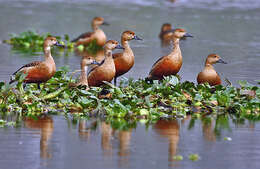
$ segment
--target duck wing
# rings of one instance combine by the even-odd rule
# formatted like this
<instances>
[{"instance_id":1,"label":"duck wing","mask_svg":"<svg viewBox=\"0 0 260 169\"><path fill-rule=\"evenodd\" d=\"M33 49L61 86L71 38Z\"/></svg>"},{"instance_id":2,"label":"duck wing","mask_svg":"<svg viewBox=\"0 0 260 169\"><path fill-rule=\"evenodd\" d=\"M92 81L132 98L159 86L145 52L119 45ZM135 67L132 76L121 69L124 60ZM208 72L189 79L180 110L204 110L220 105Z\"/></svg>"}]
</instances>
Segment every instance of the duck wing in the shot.
<instances>
[{"instance_id":1,"label":"duck wing","mask_svg":"<svg viewBox=\"0 0 260 169\"><path fill-rule=\"evenodd\" d=\"M24 68L26 68L33 67L38 65L42 62L40 61L35 61L24 65L21 67L11 75L14 75L18 72Z\"/></svg>"},{"instance_id":2,"label":"duck wing","mask_svg":"<svg viewBox=\"0 0 260 169\"><path fill-rule=\"evenodd\" d=\"M152 68L149 74L152 72L156 64L160 62L164 57L164 56L160 58L152 65Z\"/></svg>"},{"instance_id":3,"label":"duck wing","mask_svg":"<svg viewBox=\"0 0 260 169\"><path fill-rule=\"evenodd\" d=\"M112 55L114 60L115 59L118 57L122 56L122 53L115 53Z\"/></svg>"},{"instance_id":4,"label":"duck wing","mask_svg":"<svg viewBox=\"0 0 260 169\"><path fill-rule=\"evenodd\" d=\"M14 81L15 83L15 77L14 79L15 74L25 68L35 67L36 66L40 64L42 62L40 61L35 61L24 65L18 69L18 70L14 72L10 78L10 80L9 84L13 83Z\"/></svg>"},{"instance_id":5,"label":"duck wing","mask_svg":"<svg viewBox=\"0 0 260 169\"><path fill-rule=\"evenodd\" d=\"M84 33L79 36L70 42L76 42L81 39L86 39L84 38L92 37L90 36L94 33L92 32L88 32Z\"/></svg>"},{"instance_id":6,"label":"duck wing","mask_svg":"<svg viewBox=\"0 0 260 169\"><path fill-rule=\"evenodd\" d=\"M97 68L102 65L105 61L105 59L103 59L101 63L98 65L92 68L88 73L88 75L92 72Z\"/></svg>"}]
</instances>

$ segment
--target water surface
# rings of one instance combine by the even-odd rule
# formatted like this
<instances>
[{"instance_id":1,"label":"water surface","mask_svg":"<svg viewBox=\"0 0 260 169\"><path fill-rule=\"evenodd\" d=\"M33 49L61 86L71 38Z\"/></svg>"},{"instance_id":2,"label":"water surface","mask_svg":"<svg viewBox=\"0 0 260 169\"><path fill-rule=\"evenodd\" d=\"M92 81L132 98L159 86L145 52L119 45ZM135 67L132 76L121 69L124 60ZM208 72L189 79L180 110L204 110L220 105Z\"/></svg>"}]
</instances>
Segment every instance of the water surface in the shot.
<instances>
[{"instance_id":1,"label":"water surface","mask_svg":"<svg viewBox=\"0 0 260 169\"><path fill-rule=\"evenodd\" d=\"M0 11L1 18L0 39L8 39L10 33L19 33L27 30L33 28L39 32L49 32L55 35L63 35L67 33L72 37L76 37L83 32L90 31L90 25L91 19L95 16L103 16L111 25L103 28L109 39L120 40L121 33L126 30L133 30L145 40L143 42L137 41L130 42L136 57L134 68L130 72L124 75L126 77L132 77L136 79L146 77L153 63L160 57L168 53L171 47L162 50L158 36L161 25L166 22L170 22L176 27L183 27L190 33L194 35L194 38L181 43L181 47L184 59L182 68L179 73L183 80L196 81L197 73L201 71L206 57L209 53L217 53L230 64L226 65L215 65L216 69L220 74L223 79L228 77L234 84L239 80L247 80L252 83L256 84L255 80L260 79L260 62L259 57L260 43L260 27L259 23L260 19L260 2L251 0L251 1L240 0L238 1L225 0L221 1L213 0L209 1L201 0L191 0L193 1L182 0L172 3L165 1L156 1L138 0L127 2L120 0L116 2L108 0L104 1L90 1L86 2L81 0L71 1L67 0L56 0L54 1L44 0L40 2L33 0L27 1L23 0L19 1L12 0L7 2L1 0ZM33 55L10 52L10 47L2 43L0 46L1 55L0 72L0 80L5 81L9 80L9 75L23 64L36 60L42 59L41 53ZM80 57L73 53L53 55L58 67L66 65L70 66L71 70L79 69Z\"/></svg>"},{"instance_id":2,"label":"water surface","mask_svg":"<svg viewBox=\"0 0 260 169\"><path fill-rule=\"evenodd\" d=\"M100 120L93 119L89 121L83 120L74 121L68 120L61 116L45 116L36 121L29 118L24 121L21 128L0 128L0 162L2 167L11 169L20 168L32 169L41 168L59 168L68 169L73 168L77 169L84 168L108 169L123 168L178 168L176 169L189 168L197 169L204 168L232 168L236 169L251 168L258 168L260 165L260 148L258 143L260 138L259 124L247 123L240 125L230 122L228 126L222 127L218 126L215 121L203 123L199 120L196 121L194 127L190 129L190 118L180 121L173 120L171 121L160 121L148 127L142 124L131 125L135 128L125 127L118 129L118 124L110 124ZM187 158L192 153L197 153L200 157L199 161L193 162ZM172 159L176 155L183 155L183 161L176 161ZM230 137L233 141L225 141L224 137Z\"/></svg>"}]
</instances>

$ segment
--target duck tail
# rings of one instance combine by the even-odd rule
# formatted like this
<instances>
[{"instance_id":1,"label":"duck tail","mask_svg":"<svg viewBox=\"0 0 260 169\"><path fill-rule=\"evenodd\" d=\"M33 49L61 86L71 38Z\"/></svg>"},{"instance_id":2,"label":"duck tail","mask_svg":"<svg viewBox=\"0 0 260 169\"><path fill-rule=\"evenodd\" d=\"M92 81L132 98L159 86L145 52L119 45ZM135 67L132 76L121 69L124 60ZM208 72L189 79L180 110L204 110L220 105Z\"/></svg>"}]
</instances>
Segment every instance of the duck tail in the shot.
<instances>
[{"instance_id":1,"label":"duck tail","mask_svg":"<svg viewBox=\"0 0 260 169\"><path fill-rule=\"evenodd\" d=\"M150 75L149 76L145 78L145 82L149 84L153 84L153 80Z\"/></svg>"},{"instance_id":2,"label":"duck tail","mask_svg":"<svg viewBox=\"0 0 260 169\"><path fill-rule=\"evenodd\" d=\"M10 78L9 84L11 84L16 81L14 75L11 75Z\"/></svg>"}]
</instances>

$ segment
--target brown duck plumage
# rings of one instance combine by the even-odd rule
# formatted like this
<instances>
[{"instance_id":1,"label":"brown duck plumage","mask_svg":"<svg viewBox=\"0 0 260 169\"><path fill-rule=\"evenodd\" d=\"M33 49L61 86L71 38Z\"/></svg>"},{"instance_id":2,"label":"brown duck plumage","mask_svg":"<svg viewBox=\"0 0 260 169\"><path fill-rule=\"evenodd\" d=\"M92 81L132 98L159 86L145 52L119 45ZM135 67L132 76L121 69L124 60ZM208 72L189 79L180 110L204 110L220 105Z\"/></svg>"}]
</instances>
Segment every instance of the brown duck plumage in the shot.
<instances>
[{"instance_id":1,"label":"brown duck plumage","mask_svg":"<svg viewBox=\"0 0 260 169\"><path fill-rule=\"evenodd\" d=\"M53 58L51 54L51 46L55 45L58 46L63 46L59 44L55 37L47 37L44 42L44 47L43 45L45 60L43 61L37 61L27 64L23 66L15 72L12 74L14 75L18 72L22 72L27 74L24 81L26 83L40 83L48 81L55 73L56 71L56 66ZM11 80L10 83L14 82L14 80Z\"/></svg>"},{"instance_id":2,"label":"brown duck plumage","mask_svg":"<svg viewBox=\"0 0 260 169\"><path fill-rule=\"evenodd\" d=\"M219 55L215 54L209 54L205 62L205 66L203 70L198 74L197 79L198 84L204 83L208 82L211 86L218 85L222 84L221 83L221 79L217 72L215 70L213 66L213 64L217 63L221 63L226 64L226 62L225 62L221 59Z\"/></svg>"},{"instance_id":3,"label":"brown duck plumage","mask_svg":"<svg viewBox=\"0 0 260 169\"><path fill-rule=\"evenodd\" d=\"M162 57L158 60L156 62L152 67L152 68L149 74L148 79L153 80L158 79L156 80L161 80L164 76L175 75L178 73L182 65L182 56L180 48L179 43L180 38L185 37L192 37L190 34L186 33L187 32L183 29L177 29L173 32L172 33L173 43L174 43L172 52L168 55Z\"/></svg>"},{"instance_id":4,"label":"brown duck plumage","mask_svg":"<svg viewBox=\"0 0 260 169\"><path fill-rule=\"evenodd\" d=\"M116 70L116 74L114 80L115 85L116 85L116 81L117 77L118 77L126 73L133 67L134 63L134 54L131 48L130 49L129 41L134 40L140 40L142 39L135 35L135 34L133 31L126 31L122 33L121 39L121 43L124 48L124 51L121 53L117 53L113 54L113 57Z\"/></svg>"},{"instance_id":5,"label":"brown duck plumage","mask_svg":"<svg viewBox=\"0 0 260 169\"><path fill-rule=\"evenodd\" d=\"M95 67L89 72L88 76L88 80L89 86L99 86L103 84L103 81L111 82L112 80L115 76L115 72L116 72L115 66L112 55L112 50L117 49L115 48L123 49L123 47L119 45L118 41L110 40L108 41L107 41L104 47L105 53L105 58L102 62L101 65Z\"/></svg>"},{"instance_id":6,"label":"brown duck plumage","mask_svg":"<svg viewBox=\"0 0 260 169\"><path fill-rule=\"evenodd\" d=\"M71 41L74 42L75 42L77 46L83 44L83 45L87 45L94 40L96 40L97 45L102 46L105 44L106 40L106 36L102 29L99 28L100 25L108 25L104 20L104 18L100 17L95 17L92 21L92 26L93 32L87 32L82 34L73 40Z\"/></svg>"}]
</instances>

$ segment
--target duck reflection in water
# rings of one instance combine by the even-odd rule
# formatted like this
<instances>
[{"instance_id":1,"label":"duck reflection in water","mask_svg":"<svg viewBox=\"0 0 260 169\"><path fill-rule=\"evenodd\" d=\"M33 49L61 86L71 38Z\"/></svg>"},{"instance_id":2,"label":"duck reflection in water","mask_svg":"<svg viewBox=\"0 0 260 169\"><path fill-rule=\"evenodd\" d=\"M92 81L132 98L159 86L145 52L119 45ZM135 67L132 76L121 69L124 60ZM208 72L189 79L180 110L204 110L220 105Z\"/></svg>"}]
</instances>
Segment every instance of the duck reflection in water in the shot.
<instances>
[{"instance_id":1,"label":"duck reflection in water","mask_svg":"<svg viewBox=\"0 0 260 169\"><path fill-rule=\"evenodd\" d=\"M179 124L177 120L161 120L157 121L153 128L154 128L157 133L162 137L164 137L168 138L169 143L168 148L168 159L169 161L171 166L173 166L176 164L170 163L175 161L173 158L176 154L179 140Z\"/></svg>"},{"instance_id":2,"label":"duck reflection in water","mask_svg":"<svg viewBox=\"0 0 260 169\"><path fill-rule=\"evenodd\" d=\"M35 129L40 129L41 131L40 136L41 134L40 143L40 157L43 158L52 158L52 152L50 148L48 147L49 141L52 137L53 129L53 121L51 117L46 115L41 115L43 116L37 117L37 119L30 117L26 117L24 120L25 126L26 128Z\"/></svg>"},{"instance_id":3,"label":"duck reflection in water","mask_svg":"<svg viewBox=\"0 0 260 169\"><path fill-rule=\"evenodd\" d=\"M89 121L91 120L81 119L79 121L79 125L78 130L80 139L88 141L90 139L91 131L91 130L95 130L97 127L97 120ZM88 124L87 122L88 120Z\"/></svg>"},{"instance_id":4,"label":"duck reflection in water","mask_svg":"<svg viewBox=\"0 0 260 169\"><path fill-rule=\"evenodd\" d=\"M111 141L112 137L113 131L110 125L105 122L101 122L101 145L103 150L104 156L112 156L113 152L111 151L113 150Z\"/></svg>"},{"instance_id":5,"label":"duck reflection in water","mask_svg":"<svg viewBox=\"0 0 260 169\"><path fill-rule=\"evenodd\" d=\"M216 140L216 135L214 131L214 125L212 121L212 119L206 118L203 120L202 121L202 127L203 135L204 139L208 141L215 142Z\"/></svg>"},{"instance_id":6,"label":"duck reflection in water","mask_svg":"<svg viewBox=\"0 0 260 169\"><path fill-rule=\"evenodd\" d=\"M102 140L101 141L102 148L104 152L104 156L113 156L113 146L112 142L116 142L117 140L119 141L119 145L118 149L119 149L118 153L117 153L119 157L119 164L118 162L119 167L126 167L128 164L128 162L130 154L130 148L131 134L132 130L131 129L127 130L117 130L112 128L111 125L105 122L102 122L101 125Z\"/></svg>"}]
</instances>

